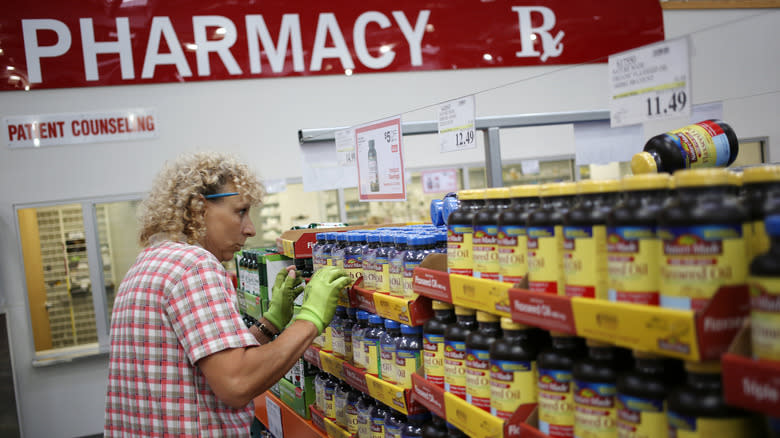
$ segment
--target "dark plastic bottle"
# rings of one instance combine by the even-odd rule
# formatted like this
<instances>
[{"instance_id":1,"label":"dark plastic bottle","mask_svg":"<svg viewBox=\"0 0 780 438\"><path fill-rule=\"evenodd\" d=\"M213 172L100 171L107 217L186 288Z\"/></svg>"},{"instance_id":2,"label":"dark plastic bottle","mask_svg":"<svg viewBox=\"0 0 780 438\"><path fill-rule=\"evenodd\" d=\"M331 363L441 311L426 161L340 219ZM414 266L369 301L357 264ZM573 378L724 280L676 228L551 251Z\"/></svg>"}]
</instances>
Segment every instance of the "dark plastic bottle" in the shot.
<instances>
[{"instance_id":1,"label":"dark plastic bottle","mask_svg":"<svg viewBox=\"0 0 780 438\"><path fill-rule=\"evenodd\" d=\"M325 405L322 413L330 420L335 421L336 417L336 408L335 404L336 392L338 385L338 379L331 375L329 373L324 383L324 399Z\"/></svg>"},{"instance_id":2,"label":"dark plastic bottle","mask_svg":"<svg viewBox=\"0 0 780 438\"><path fill-rule=\"evenodd\" d=\"M445 420L433 414L430 421L425 423L422 428L422 438L448 438L448 432L446 422Z\"/></svg>"},{"instance_id":3,"label":"dark plastic bottle","mask_svg":"<svg viewBox=\"0 0 780 438\"><path fill-rule=\"evenodd\" d=\"M685 368L688 374L686 385L671 390L667 402L667 411L670 436L679 436L683 430L689 436L702 437L715 437L746 438L760 436L757 432L753 418L747 413L727 405L724 400L720 374L721 370L720 361L710 362L685 362Z\"/></svg>"},{"instance_id":4,"label":"dark plastic bottle","mask_svg":"<svg viewBox=\"0 0 780 438\"><path fill-rule=\"evenodd\" d=\"M364 333L363 337L364 351L366 363L366 372L375 376L381 378L380 358L381 346L381 339L384 334L384 319L380 316L371 314L368 321L369 327Z\"/></svg>"},{"instance_id":5,"label":"dark plastic bottle","mask_svg":"<svg viewBox=\"0 0 780 438\"><path fill-rule=\"evenodd\" d=\"M540 207L528 214L527 225L528 271L529 289L532 291L548 293L556 295L563 295L565 280L563 269L563 219L568 210L573 204L576 191L576 184L570 182L543 184L540 190Z\"/></svg>"},{"instance_id":6,"label":"dark plastic bottle","mask_svg":"<svg viewBox=\"0 0 780 438\"><path fill-rule=\"evenodd\" d=\"M404 259L407 249L407 245L409 234L400 232L394 236L395 248L389 260L389 294L400 298L404 296Z\"/></svg>"},{"instance_id":7,"label":"dark plastic bottle","mask_svg":"<svg viewBox=\"0 0 780 438\"><path fill-rule=\"evenodd\" d=\"M401 433L401 438L423 438L423 426L432 416L428 413L422 413L420 414L410 415L407 417L407 421L402 428Z\"/></svg>"},{"instance_id":8,"label":"dark plastic bottle","mask_svg":"<svg viewBox=\"0 0 780 438\"><path fill-rule=\"evenodd\" d=\"M490 412L490 348L495 341L501 338L502 333L498 316L482 311L476 311L477 329L471 332L466 339L466 401L470 404L486 411Z\"/></svg>"},{"instance_id":9,"label":"dark plastic bottle","mask_svg":"<svg viewBox=\"0 0 780 438\"><path fill-rule=\"evenodd\" d=\"M396 342L396 357L395 370L396 384L406 389L412 389L412 376L422 363L421 352L422 354L422 336L421 327L417 327L401 324L400 327L401 335Z\"/></svg>"},{"instance_id":10,"label":"dark plastic bottle","mask_svg":"<svg viewBox=\"0 0 780 438\"><path fill-rule=\"evenodd\" d=\"M348 423L346 410L349 393L352 388L345 382L339 379L336 388L334 400L335 422L345 429Z\"/></svg>"},{"instance_id":11,"label":"dark plastic bottle","mask_svg":"<svg viewBox=\"0 0 780 438\"><path fill-rule=\"evenodd\" d=\"M347 245L344 251L344 268L350 276L351 280L355 283L362 277L362 265L363 243L365 240L365 234L362 232L351 232L347 232Z\"/></svg>"},{"instance_id":12,"label":"dark plastic bottle","mask_svg":"<svg viewBox=\"0 0 780 438\"><path fill-rule=\"evenodd\" d=\"M385 329L380 341L380 377L385 381L392 383L396 383L396 341L401 337L400 328L400 323L390 319L385 319L384 324Z\"/></svg>"},{"instance_id":13,"label":"dark plastic bottle","mask_svg":"<svg viewBox=\"0 0 780 438\"><path fill-rule=\"evenodd\" d=\"M460 205L456 210L452 211L447 219L448 235L447 263L448 273L471 276L473 272L472 242L473 238L473 216L484 204L484 190L462 190L457 193Z\"/></svg>"},{"instance_id":14,"label":"dark plastic bottle","mask_svg":"<svg viewBox=\"0 0 780 438\"><path fill-rule=\"evenodd\" d=\"M376 290L376 275L375 271L376 257L376 253L380 246L380 236L378 232L366 233L366 240L367 244L363 252L361 261L363 282L363 288L372 290Z\"/></svg>"},{"instance_id":15,"label":"dark plastic bottle","mask_svg":"<svg viewBox=\"0 0 780 438\"><path fill-rule=\"evenodd\" d=\"M610 301L626 302L657 306L659 302L661 263L658 254L661 249L661 242L657 235L657 216L669 196L670 177L667 173L626 176L622 181L623 197L607 215L608 296Z\"/></svg>"},{"instance_id":16,"label":"dark plastic bottle","mask_svg":"<svg viewBox=\"0 0 780 438\"><path fill-rule=\"evenodd\" d=\"M577 186L578 195L577 200L564 216L563 231L564 235L563 266L565 281L564 295L571 297L586 297L606 300L608 287L606 241L606 223L608 213L618 201L620 185L618 180L585 180L579 182Z\"/></svg>"},{"instance_id":17,"label":"dark plastic bottle","mask_svg":"<svg viewBox=\"0 0 780 438\"><path fill-rule=\"evenodd\" d=\"M337 232L335 238L336 236L336 242L332 248L331 253L331 257L333 265L340 268L344 268L344 263L345 249L347 246L347 236L346 232Z\"/></svg>"},{"instance_id":18,"label":"dark plastic bottle","mask_svg":"<svg viewBox=\"0 0 780 438\"><path fill-rule=\"evenodd\" d=\"M346 400L345 411L345 415L344 413L346 424L345 429L352 435L356 435L358 432L358 403L361 397L361 392L354 388L350 387Z\"/></svg>"},{"instance_id":19,"label":"dark plastic bottle","mask_svg":"<svg viewBox=\"0 0 780 438\"><path fill-rule=\"evenodd\" d=\"M385 438L401 438L401 435L404 424L407 422L407 416L393 409L388 409L385 419Z\"/></svg>"},{"instance_id":20,"label":"dark plastic bottle","mask_svg":"<svg viewBox=\"0 0 780 438\"><path fill-rule=\"evenodd\" d=\"M356 316L357 309L352 307L346 307L346 317L345 315L342 325L343 329L344 347L344 359L351 364L354 360L353 343L352 341L353 329L357 321Z\"/></svg>"},{"instance_id":21,"label":"dark plastic bottle","mask_svg":"<svg viewBox=\"0 0 780 438\"><path fill-rule=\"evenodd\" d=\"M427 247L431 242L425 235L419 234L407 237L407 249L404 254L403 261L403 271L402 275L403 279L403 298L408 300L413 299L414 295L413 284L413 272L414 268L418 267L430 251Z\"/></svg>"},{"instance_id":22,"label":"dark plastic bottle","mask_svg":"<svg viewBox=\"0 0 780 438\"><path fill-rule=\"evenodd\" d=\"M473 223L472 255L473 261L473 277L494 280L499 280L498 237L498 220L500 213L510 207L511 201L510 189L502 187L497 188L490 188L485 190L485 205L474 214Z\"/></svg>"},{"instance_id":23,"label":"dark plastic bottle","mask_svg":"<svg viewBox=\"0 0 780 438\"><path fill-rule=\"evenodd\" d=\"M370 438L385 438L385 421L389 408L382 403L377 401L371 409L370 418L370 429L371 431Z\"/></svg>"},{"instance_id":24,"label":"dark plastic bottle","mask_svg":"<svg viewBox=\"0 0 780 438\"><path fill-rule=\"evenodd\" d=\"M532 210L537 209L539 205L539 185L520 185L509 187L512 204L499 214L497 223L498 231L498 245L499 281L515 284L521 282L526 278L528 270L527 253L527 229L526 224L528 216Z\"/></svg>"},{"instance_id":25,"label":"dark plastic bottle","mask_svg":"<svg viewBox=\"0 0 780 438\"><path fill-rule=\"evenodd\" d=\"M356 406L358 411L358 437L363 438L370 438L371 434L371 411L375 403L374 399L365 393L361 393L360 397Z\"/></svg>"},{"instance_id":26,"label":"dark plastic bottle","mask_svg":"<svg viewBox=\"0 0 780 438\"><path fill-rule=\"evenodd\" d=\"M644 146L644 151L634 155L631 162L632 174L638 174L658 172L666 172L671 173L679 169L717 167L726 167L735 161L738 155L739 147L737 136L730 126L721 120L707 120L652 137Z\"/></svg>"},{"instance_id":27,"label":"dark plastic bottle","mask_svg":"<svg viewBox=\"0 0 780 438\"><path fill-rule=\"evenodd\" d=\"M368 323L369 313L362 310L356 311L356 321L352 329L352 348L353 358L352 363L356 368L365 370L366 366L365 347L363 343L363 338L365 330L368 328Z\"/></svg>"},{"instance_id":28,"label":"dark plastic bottle","mask_svg":"<svg viewBox=\"0 0 780 438\"><path fill-rule=\"evenodd\" d=\"M635 365L634 369L621 374L617 380L617 428L620 435L629 438L665 436L668 432L668 424L665 411L665 402L669 391L675 383L676 376L666 370L667 366L671 360L652 354L640 351L634 351Z\"/></svg>"},{"instance_id":29,"label":"dark plastic bottle","mask_svg":"<svg viewBox=\"0 0 780 438\"><path fill-rule=\"evenodd\" d=\"M574 425L573 380L572 369L575 362L585 356L586 351L583 339L566 334L553 332L551 335L552 343L550 347L545 349L537 356L538 376L538 414L540 431L553 438L569 438L573 437Z\"/></svg>"},{"instance_id":30,"label":"dark plastic bottle","mask_svg":"<svg viewBox=\"0 0 780 438\"><path fill-rule=\"evenodd\" d=\"M337 306L332 320L330 324L332 349L333 355L344 360L346 350L344 334L344 324L347 319L346 307L342 306Z\"/></svg>"},{"instance_id":31,"label":"dark plastic bottle","mask_svg":"<svg viewBox=\"0 0 780 438\"><path fill-rule=\"evenodd\" d=\"M517 323L506 317L502 317L500 321L503 337L495 341L490 348L490 410L491 414L505 420L509 419L514 412L520 405L537 403L537 367L536 362L540 349L538 337L535 332L528 326Z\"/></svg>"},{"instance_id":32,"label":"dark plastic bottle","mask_svg":"<svg viewBox=\"0 0 780 438\"><path fill-rule=\"evenodd\" d=\"M390 294L390 257L394 250L394 232L384 231L379 234L380 243L374 255L374 286L375 290L381 293Z\"/></svg>"},{"instance_id":33,"label":"dark plastic bottle","mask_svg":"<svg viewBox=\"0 0 780 438\"><path fill-rule=\"evenodd\" d=\"M475 310L459 306L455 306L456 321L447 326L444 337L445 342L444 361L444 375L445 379L444 390L465 400L466 396L466 379L465 375L466 349L465 343L467 336L477 328L477 322L475 316Z\"/></svg>"},{"instance_id":34,"label":"dark plastic bottle","mask_svg":"<svg viewBox=\"0 0 780 438\"><path fill-rule=\"evenodd\" d=\"M455 316L452 304L436 300L433 300L432 305L434 316L423 324L423 357L425 377L428 381L442 388L444 387L444 336L447 326L455 321Z\"/></svg>"},{"instance_id":35,"label":"dark plastic bottle","mask_svg":"<svg viewBox=\"0 0 780 438\"><path fill-rule=\"evenodd\" d=\"M337 233L331 232L325 233L326 237L326 241L322 248L322 257L324 266L333 266L332 253L333 248L337 242Z\"/></svg>"},{"instance_id":36,"label":"dark plastic bottle","mask_svg":"<svg viewBox=\"0 0 780 438\"><path fill-rule=\"evenodd\" d=\"M780 343L777 334L780 330L780 326L777 322L778 309L777 304L777 297L780 292L780 247L780 215L770 215L765 222L766 230L771 242L768 251L754 258L750 266L749 284L751 289L751 314L752 348L753 357L757 359L780 361Z\"/></svg>"},{"instance_id":37,"label":"dark plastic bottle","mask_svg":"<svg viewBox=\"0 0 780 438\"><path fill-rule=\"evenodd\" d=\"M747 243L751 258L764 253L769 250L770 240L766 231L764 221L767 216L773 214L780 214L780 165L762 165L743 169L744 204L748 208L751 234Z\"/></svg>"},{"instance_id":38,"label":"dark plastic bottle","mask_svg":"<svg viewBox=\"0 0 780 438\"><path fill-rule=\"evenodd\" d=\"M312 253L313 267L314 271L318 270L324 266L324 262L323 249L327 243L326 233L316 233L315 238L315 242L312 248Z\"/></svg>"}]
</instances>

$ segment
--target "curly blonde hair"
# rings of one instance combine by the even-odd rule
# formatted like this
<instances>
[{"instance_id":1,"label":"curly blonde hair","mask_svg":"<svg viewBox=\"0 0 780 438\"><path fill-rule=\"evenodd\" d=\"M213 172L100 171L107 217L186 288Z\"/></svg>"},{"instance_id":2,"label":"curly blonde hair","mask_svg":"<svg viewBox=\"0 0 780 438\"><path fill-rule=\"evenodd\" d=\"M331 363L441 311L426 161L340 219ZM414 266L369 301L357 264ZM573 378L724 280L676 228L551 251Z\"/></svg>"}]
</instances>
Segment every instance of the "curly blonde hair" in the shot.
<instances>
[{"instance_id":1,"label":"curly blonde hair","mask_svg":"<svg viewBox=\"0 0 780 438\"><path fill-rule=\"evenodd\" d=\"M203 196L222 192L226 185L232 183L242 198L253 206L260 204L264 191L262 184L257 176L246 164L239 161L231 155L217 152L199 152L181 155L173 163L167 162L156 178L148 196L141 204L138 211L138 220L140 225L139 242L141 246L145 247L160 239L166 239L184 241L191 244L198 243L205 233L204 210L205 203Z\"/></svg>"}]
</instances>

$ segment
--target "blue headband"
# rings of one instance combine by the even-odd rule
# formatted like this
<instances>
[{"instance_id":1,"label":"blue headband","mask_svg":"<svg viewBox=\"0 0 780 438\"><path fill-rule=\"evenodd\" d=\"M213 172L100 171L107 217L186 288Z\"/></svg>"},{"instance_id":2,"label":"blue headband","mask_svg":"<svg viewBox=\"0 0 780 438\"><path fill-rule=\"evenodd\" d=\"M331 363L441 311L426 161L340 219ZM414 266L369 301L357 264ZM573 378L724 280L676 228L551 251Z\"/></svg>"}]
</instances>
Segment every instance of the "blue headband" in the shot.
<instances>
[{"instance_id":1,"label":"blue headband","mask_svg":"<svg viewBox=\"0 0 780 438\"><path fill-rule=\"evenodd\" d=\"M226 193L218 193L216 194L204 195L205 200L206 199L212 199L225 197L237 195L240 193L236 192L228 192Z\"/></svg>"}]
</instances>

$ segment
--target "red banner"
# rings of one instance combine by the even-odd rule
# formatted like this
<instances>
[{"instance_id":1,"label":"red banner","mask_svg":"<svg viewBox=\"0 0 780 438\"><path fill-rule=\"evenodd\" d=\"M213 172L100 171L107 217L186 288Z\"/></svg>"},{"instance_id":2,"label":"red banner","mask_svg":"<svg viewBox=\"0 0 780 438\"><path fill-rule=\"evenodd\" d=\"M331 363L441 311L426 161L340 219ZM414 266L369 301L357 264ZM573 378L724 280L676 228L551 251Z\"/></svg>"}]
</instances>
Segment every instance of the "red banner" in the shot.
<instances>
[{"instance_id":1,"label":"red banner","mask_svg":"<svg viewBox=\"0 0 780 438\"><path fill-rule=\"evenodd\" d=\"M604 0L597 2L574 2L569 0L497 1L458 0L330 1L299 0L293 3L280 0L246 1L116 0L99 2L43 0L7 3L0 20L0 90L36 89L319 75L570 64L607 61L608 55L664 39L662 12L658 0Z\"/></svg>"}]
</instances>

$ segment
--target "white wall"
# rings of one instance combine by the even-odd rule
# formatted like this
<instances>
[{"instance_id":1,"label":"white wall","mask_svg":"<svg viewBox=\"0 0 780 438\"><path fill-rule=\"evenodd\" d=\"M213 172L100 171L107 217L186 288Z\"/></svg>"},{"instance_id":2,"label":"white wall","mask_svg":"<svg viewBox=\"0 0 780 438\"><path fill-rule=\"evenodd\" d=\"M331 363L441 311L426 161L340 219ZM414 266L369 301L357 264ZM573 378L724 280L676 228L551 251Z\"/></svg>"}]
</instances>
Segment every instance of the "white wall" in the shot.
<instances>
[{"instance_id":1,"label":"white wall","mask_svg":"<svg viewBox=\"0 0 780 438\"><path fill-rule=\"evenodd\" d=\"M80 145L24 150L0 149L0 296L5 298L21 419L25 436L75 436L102 432L107 359L100 357L42 369L31 367L34 351L26 301L23 267L13 206L26 203L145 192L162 162L184 151L214 148L236 152L254 165L262 176L269 179L301 176L297 129L345 126L403 113L407 120L434 120L435 103L510 83L516 84L477 95L477 116L483 116L602 109L608 109L606 64L581 66L518 68L302 78L252 80L1 93L0 117L80 111L95 111L139 107L157 109L160 137L153 141ZM668 38L710 27L692 36L693 103L724 100L724 118L741 137L769 137L771 159L780 159L780 74L780 15L779 11L742 10L734 11L669 11L664 13ZM573 154L572 129L565 126L541 129L526 129L504 136L503 155L505 159ZM440 156L432 137L408 137L406 155L409 168L483 161L482 150ZM645 127L646 137L687 123L679 120ZM733 22L757 14L756 18Z\"/></svg>"}]
</instances>

